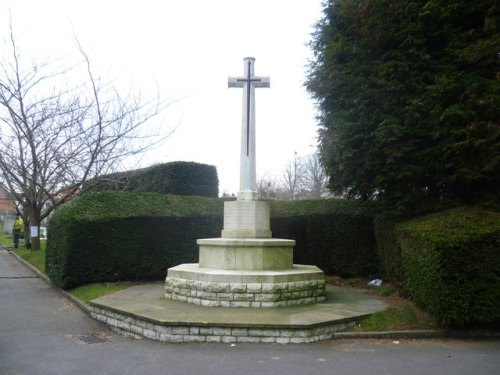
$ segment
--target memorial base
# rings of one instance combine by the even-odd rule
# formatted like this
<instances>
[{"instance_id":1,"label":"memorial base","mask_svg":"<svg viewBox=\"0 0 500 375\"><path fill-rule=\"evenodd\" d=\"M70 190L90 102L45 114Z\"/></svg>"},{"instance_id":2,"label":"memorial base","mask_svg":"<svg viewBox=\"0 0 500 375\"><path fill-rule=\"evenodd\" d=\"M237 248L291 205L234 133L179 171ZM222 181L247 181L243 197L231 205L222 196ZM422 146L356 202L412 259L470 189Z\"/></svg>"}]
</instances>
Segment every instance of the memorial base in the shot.
<instances>
[{"instance_id":1,"label":"memorial base","mask_svg":"<svg viewBox=\"0 0 500 375\"><path fill-rule=\"evenodd\" d=\"M217 307L249 307L268 308L319 303L325 301L325 282L323 272L315 266L305 265L293 265L293 269L279 270L226 270L206 268L201 268L199 264L183 264L169 269L165 285L165 298L204 306Z\"/></svg>"}]
</instances>

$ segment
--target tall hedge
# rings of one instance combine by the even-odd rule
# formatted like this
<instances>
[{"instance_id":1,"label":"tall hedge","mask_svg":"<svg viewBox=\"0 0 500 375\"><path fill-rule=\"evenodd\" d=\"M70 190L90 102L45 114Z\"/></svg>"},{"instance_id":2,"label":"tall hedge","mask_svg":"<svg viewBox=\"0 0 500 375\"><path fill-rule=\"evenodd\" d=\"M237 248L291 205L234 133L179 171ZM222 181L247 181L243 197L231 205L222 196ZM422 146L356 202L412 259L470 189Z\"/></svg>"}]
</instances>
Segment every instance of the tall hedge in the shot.
<instances>
[{"instance_id":1,"label":"tall hedge","mask_svg":"<svg viewBox=\"0 0 500 375\"><path fill-rule=\"evenodd\" d=\"M202 164L193 162L177 161L156 165L146 168L119 173L108 176L93 190L96 191L117 190L151 192L167 194L203 196L208 197L218 197L218 186L219 182L216 167L211 165Z\"/></svg>"},{"instance_id":2,"label":"tall hedge","mask_svg":"<svg viewBox=\"0 0 500 375\"><path fill-rule=\"evenodd\" d=\"M197 238L220 238L223 222L223 200L211 198L167 195L152 193L107 191L98 193L89 193L61 208L53 216L49 224L46 265L47 273L57 286L69 288L88 283L121 280L159 280L164 278L168 268L183 263L198 263ZM372 223L373 217L369 208L357 202L337 200L319 200L315 201L271 202L271 228L274 238L295 239L297 244L294 249L294 263L314 264L328 273L355 275L375 273L378 265Z\"/></svg>"},{"instance_id":3,"label":"tall hedge","mask_svg":"<svg viewBox=\"0 0 500 375\"><path fill-rule=\"evenodd\" d=\"M386 252L384 257L396 259L394 265L400 264L401 270L400 278L404 290L416 303L430 311L442 325L453 327L491 325L500 323L500 251L500 213L473 207L461 207L426 216L401 223L395 225L392 240L387 235L385 244L379 243L382 252Z\"/></svg>"},{"instance_id":4,"label":"tall hedge","mask_svg":"<svg viewBox=\"0 0 500 375\"><path fill-rule=\"evenodd\" d=\"M47 245L46 266L47 273L56 285L67 289L83 284L95 282L125 280L159 280L165 277L168 268L183 263L197 262L198 257L196 239L201 238L219 237L222 224L222 200L202 197L187 197L141 192L109 192L89 193L59 209L50 220Z\"/></svg>"},{"instance_id":5,"label":"tall hedge","mask_svg":"<svg viewBox=\"0 0 500 375\"><path fill-rule=\"evenodd\" d=\"M271 228L274 238L288 238L296 240L296 245L294 249L294 263L316 265L329 274L337 274L349 276L358 275L375 275L379 270L373 226L374 212L368 205L358 201L336 200L306 200L302 201L271 201Z\"/></svg>"}]
</instances>

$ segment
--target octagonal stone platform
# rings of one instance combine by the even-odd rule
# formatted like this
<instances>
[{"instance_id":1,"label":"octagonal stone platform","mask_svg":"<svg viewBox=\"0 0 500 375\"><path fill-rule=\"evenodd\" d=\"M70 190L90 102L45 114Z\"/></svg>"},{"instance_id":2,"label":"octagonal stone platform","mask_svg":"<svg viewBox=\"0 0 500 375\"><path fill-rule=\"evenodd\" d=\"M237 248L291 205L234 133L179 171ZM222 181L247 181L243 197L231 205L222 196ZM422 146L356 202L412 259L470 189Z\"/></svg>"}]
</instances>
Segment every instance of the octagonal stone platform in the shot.
<instances>
[{"instance_id":1,"label":"octagonal stone platform","mask_svg":"<svg viewBox=\"0 0 500 375\"><path fill-rule=\"evenodd\" d=\"M364 317L387 308L384 303L368 294L354 289L327 286L327 301L318 304L293 306L270 309L242 308L214 308L168 300L163 297L163 283L137 285L91 301L92 317L108 325L117 332L139 338L146 338L171 343L203 342L234 343L306 343L321 340L335 338L335 332L343 331Z\"/></svg>"},{"instance_id":2,"label":"octagonal stone platform","mask_svg":"<svg viewBox=\"0 0 500 375\"><path fill-rule=\"evenodd\" d=\"M263 308L280 307L296 305L312 304L325 301L325 282L323 272L315 266L305 265L293 265L290 269L280 270L227 270L207 268L203 268L198 264L183 264L169 269L165 284L165 298L210 307L250 307Z\"/></svg>"}]
</instances>

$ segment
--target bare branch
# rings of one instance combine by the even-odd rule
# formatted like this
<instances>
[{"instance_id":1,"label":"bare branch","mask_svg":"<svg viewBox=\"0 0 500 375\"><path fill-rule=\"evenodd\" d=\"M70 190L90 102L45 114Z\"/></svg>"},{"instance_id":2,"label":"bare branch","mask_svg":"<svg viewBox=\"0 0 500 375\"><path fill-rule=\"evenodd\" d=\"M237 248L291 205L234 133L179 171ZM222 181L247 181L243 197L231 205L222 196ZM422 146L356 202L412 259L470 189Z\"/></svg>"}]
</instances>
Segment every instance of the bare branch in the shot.
<instances>
[{"instance_id":1,"label":"bare branch","mask_svg":"<svg viewBox=\"0 0 500 375\"><path fill-rule=\"evenodd\" d=\"M11 55L3 54L0 63L0 121L2 125L0 136L0 176L11 194L24 205L24 211L28 212L31 225L37 225L57 207L88 188L98 183L100 176L116 170L122 159L143 152L168 136L157 137L146 126L174 101L164 102L159 94L151 100L144 100L137 94L128 93L124 96L110 85L101 81L92 71L90 59L76 38L77 49L83 62L64 68L57 68L51 61L40 64L32 63L24 70L11 24L10 35ZM67 84L73 80L72 73L84 68L87 77L85 81L80 80L73 84Z\"/></svg>"}]
</instances>

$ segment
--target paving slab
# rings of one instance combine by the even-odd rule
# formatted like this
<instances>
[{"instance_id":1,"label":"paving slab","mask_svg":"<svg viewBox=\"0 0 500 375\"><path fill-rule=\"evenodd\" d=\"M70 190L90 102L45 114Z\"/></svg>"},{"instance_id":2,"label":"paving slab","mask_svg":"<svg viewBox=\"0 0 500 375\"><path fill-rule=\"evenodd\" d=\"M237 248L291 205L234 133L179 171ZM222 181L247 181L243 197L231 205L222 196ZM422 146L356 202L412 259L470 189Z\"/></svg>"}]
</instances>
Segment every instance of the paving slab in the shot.
<instances>
[{"instance_id":1,"label":"paving slab","mask_svg":"<svg viewBox=\"0 0 500 375\"><path fill-rule=\"evenodd\" d=\"M331 323L358 320L364 317L385 309L387 305L363 291L332 286L327 287L327 302L309 305L269 308L232 308L208 307L164 299L164 283L151 283L132 287L91 301L91 305L161 324L178 325L249 327L289 328L309 328Z\"/></svg>"}]
</instances>

